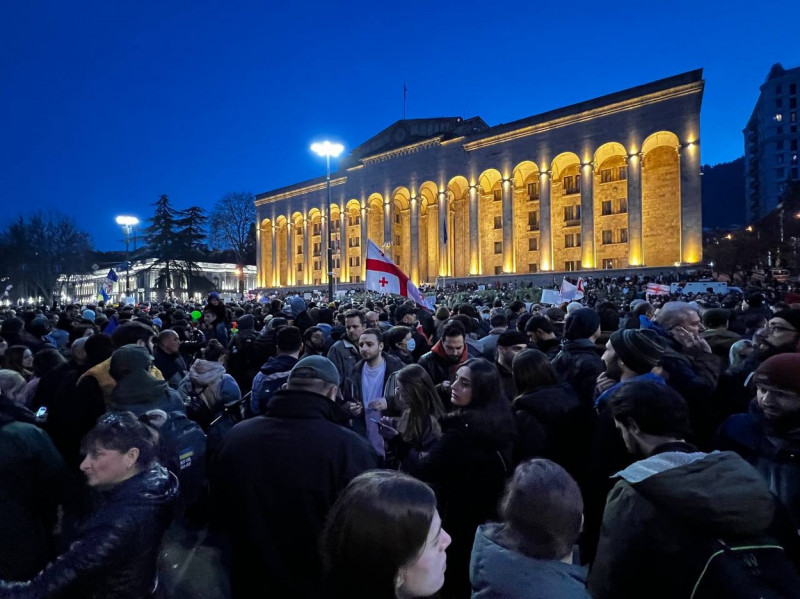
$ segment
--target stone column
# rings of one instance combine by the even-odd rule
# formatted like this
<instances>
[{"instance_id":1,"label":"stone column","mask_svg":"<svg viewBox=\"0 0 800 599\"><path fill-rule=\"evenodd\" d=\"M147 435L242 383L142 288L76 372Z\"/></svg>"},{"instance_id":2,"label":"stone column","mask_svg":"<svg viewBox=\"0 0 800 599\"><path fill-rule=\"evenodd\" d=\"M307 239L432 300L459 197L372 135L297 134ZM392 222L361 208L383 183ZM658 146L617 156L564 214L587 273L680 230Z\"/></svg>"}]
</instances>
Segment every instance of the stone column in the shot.
<instances>
[{"instance_id":1,"label":"stone column","mask_svg":"<svg viewBox=\"0 0 800 599\"><path fill-rule=\"evenodd\" d=\"M539 197L540 215L540 270L546 271L550 271L554 270L551 220L551 181L552 171L540 172L540 193Z\"/></svg>"},{"instance_id":2,"label":"stone column","mask_svg":"<svg viewBox=\"0 0 800 599\"><path fill-rule=\"evenodd\" d=\"M340 224L338 246L339 250L340 270L340 280L344 282L349 282L349 269L347 253L347 229L347 215L342 207L340 210Z\"/></svg>"},{"instance_id":3,"label":"stone column","mask_svg":"<svg viewBox=\"0 0 800 599\"><path fill-rule=\"evenodd\" d=\"M595 268L594 208L593 201L594 163L586 163L581 166L581 264L582 268Z\"/></svg>"},{"instance_id":4,"label":"stone column","mask_svg":"<svg viewBox=\"0 0 800 599\"><path fill-rule=\"evenodd\" d=\"M678 148L680 163L681 240L681 263L699 263L702 259L702 219L700 169L700 150L699 143L689 143Z\"/></svg>"},{"instance_id":5,"label":"stone column","mask_svg":"<svg viewBox=\"0 0 800 599\"><path fill-rule=\"evenodd\" d=\"M321 249L320 253L321 267L321 283L327 285L329 268L328 263L328 231L330 215L330 207L323 204L323 207L321 211Z\"/></svg>"},{"instance_id":6,"label":"stone column","mask_svg":"<svg viewBox=\"0 0 800 599\"><path fill-rule=\"evenodd\" d=\"M469 188L469 203L468 207L469 223L469 262L468 273L472 275L480 275L479 240L478 211L479 190L477 185L471 185Z\"/></svg>"},{"instance_id":7,"label":"stone column","mask_svg":"<svg viewBox=\"0 0 800 599\"><path fill-rule=\"evenodd\" d=\"M269 283L270 286L278 286L280 282L279 278L280 276L278 267L277 246L277 229L274 219L272 221L271 233L272 259L272 266L270 276L271 280Z\"/></svg>"},{"instance_id":8,"label":"stone column","mask_svg":"<svg viewBox=\"0 0 800 599\"><path fill-rule=\"evenodd\" d=\"M418 205L419 199L413 196L410 200L410 253L411 269L410 277L415 284L419 286L419 216Z\"/></svg>"},{"instance_id":9,"label":"stone column","mask_svg":"<svg viewBox=\"0 0 800 599\"><path fill-rule=\"evenodd\" d=\"M392 236L393 214L393 203L389 200L384 200L384 217L383 221L384 225L383 240L383 250L386 255L395 262L394 257L395 252L394 249Z\"/></svg>"},{"instance_id":10,"label":"stone column","mask_svg":"<svg viewBox=\"0 0 800 599\"><path fill-rule=\"evenodd\" d=\"M287 256L288 260L287 275L287 285L292 285L296 284L295 247L295 223L289 219L288 224Z\"/></svg>"},{"instance_id":11,"label":"stone column","mask_svg":"<svg viewBox=\"0 0 800 599\"><path fill-rule=\"evenodd\" d=\"M449 239L452 233L451 231L447 230L448 242L445 243L444 234L448 213L448 200L446 192L439 192L438 197L438 233L437 237L438 241L438 263L437 274L440 276L449 276L448 263L448 247Z\"/></svg>"},{"instance_id":12,"label":"stone column","mask_svg":"<svg viewBox=\"0 0 800 599\"><path fill-rule=\"evenodd\" d=\"M309 246L310 245L309 238L309 222L307 217L303 217L303 278L302 276L303 284L307 285L311 284L313 280L310 266L314 263L310 257Z\"/></svg>"},{"instance_id":13,"label":"stone column","mask_svg":"<svg viewBox=\"0 0 800 599\"><path fill-rule=\"evenodd\" d=\"M262 240L263 232L261 223L257 214L256 241L256 250L257 280L256 285L259 287L265 287L266 285L264 282L266 275L264 266L262 263Z\"/></svg>"},{"instance_id":14,"label":"stone column","mask_svg":"<svg viewBox=\"0 0 800 599\"><path fill-rule=\"evenodd\" d=\"M502 183L502 214L503 236L503 273L513 273L515 268L514 264L515 260L514 251L513 206L513 200L514 190L513 179L504 179Z\"/></svg>"},{"instance_id":15,"label":"stone column","mask_svg":"<svg viewBox=\"0 0 800 599\"><path fill-rule=\"evenodd\" d=\"M633 266L641 266L645 265L643 253L642 208L642 171L643 153L633 153L626 156L627 172L627 185L628 233L629 256L628 263Z\"/></svg>"},{"instance_id":16,"label":"stone column","mask_svg":"<svg viewBox=\"0 0 800 599\"><path fill-rule=\"evenodd\" d=\"M361 267L360 265L361 281L363 282L365 278L366 268L366 254L368 242L368 216L369 212L368 208L361 206L361 224L360 257Z\"/></svg>"}]
</instances>

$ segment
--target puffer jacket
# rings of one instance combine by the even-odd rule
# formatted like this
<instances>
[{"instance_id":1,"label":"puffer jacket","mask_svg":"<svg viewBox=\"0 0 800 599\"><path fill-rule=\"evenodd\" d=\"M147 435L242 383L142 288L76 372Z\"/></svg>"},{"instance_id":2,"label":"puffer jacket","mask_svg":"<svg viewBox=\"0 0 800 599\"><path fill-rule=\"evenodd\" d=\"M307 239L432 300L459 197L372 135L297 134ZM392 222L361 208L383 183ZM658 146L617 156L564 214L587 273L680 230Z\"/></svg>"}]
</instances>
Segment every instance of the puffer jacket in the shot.
<instances>
[{"instance_id":1,"label":"puffer jacket","mask_svg":"<svg viewBox=\"0 0 800 599\"><path fill-rule=\"evenodd\" d=\"M157 581L157 560L162 537L172 518L172 509L178 494L177 478L160 465L154 466L119 484L98 496L99 506L81 529L79 537L72 543L67 551L47 566L32 580L19 583L0 582L0 597L14 599L30 599L46 597L78 597L96 599L139 599L152 597Z\"/></svg>"}]
</instances>

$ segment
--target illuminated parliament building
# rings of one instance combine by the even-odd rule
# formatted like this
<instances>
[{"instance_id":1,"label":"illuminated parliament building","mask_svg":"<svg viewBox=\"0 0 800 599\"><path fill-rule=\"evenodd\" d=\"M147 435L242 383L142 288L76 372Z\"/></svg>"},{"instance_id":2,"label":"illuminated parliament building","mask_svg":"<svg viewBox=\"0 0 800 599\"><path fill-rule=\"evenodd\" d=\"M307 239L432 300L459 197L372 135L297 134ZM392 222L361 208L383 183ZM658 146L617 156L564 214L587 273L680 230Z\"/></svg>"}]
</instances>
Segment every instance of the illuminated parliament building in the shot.
<instances>
[{"instance_id":1,"label":"illuminated parliament building","mask_svg":"<svg viewBox=\"0 0 800 599\"><path fill-rule=\"evenodd\" d=\"M374 241L417 284L434 282L438 277L470 277L698 263L701 259L700 110L704 84L700 69L505 124L490 127L479 116L400 120L343 156L331 176L331 200L328 206L325 176L257 195L257 285L262 288L317 286L328 283L327 244L329 225L334 276L343 284L364 282L366 239Z\"/></svg>"}]
</instances>

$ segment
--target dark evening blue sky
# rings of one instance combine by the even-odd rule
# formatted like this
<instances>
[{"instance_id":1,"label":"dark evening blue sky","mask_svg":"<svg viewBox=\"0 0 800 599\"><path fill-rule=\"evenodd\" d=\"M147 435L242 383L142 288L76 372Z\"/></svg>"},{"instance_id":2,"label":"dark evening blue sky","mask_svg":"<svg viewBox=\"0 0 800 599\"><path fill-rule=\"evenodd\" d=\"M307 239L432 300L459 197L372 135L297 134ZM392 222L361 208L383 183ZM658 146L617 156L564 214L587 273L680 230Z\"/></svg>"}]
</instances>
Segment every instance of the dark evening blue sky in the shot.
<instances>
[{"instance_id":1,"label":"dark evening blue sky","mask_svg":"<svg viewBox=\"0 0 800 599\"><path fill-rule=\"evenodd\" d=\"M742 132L771 64L781 61L786 68L800 65L800 2L731 0L603 3L575 1L564 3L518 1L296 2L73 2L32 0L0 4L0 226L21 212L59 210L74 217L99 249L121 249L121 234L112 217L125 212L146 219L159 195L166 192L178 208L196 204L207 208L228 191L262 192L324 174L324 162L309 151L310 142L331 135L351 149L402 117L404 80L408 86L407 117L479 116L493 126L699 67L705 68L706 89L701 120L702 162L714 164L742 155Z\"/></svg>"}]
</instances>

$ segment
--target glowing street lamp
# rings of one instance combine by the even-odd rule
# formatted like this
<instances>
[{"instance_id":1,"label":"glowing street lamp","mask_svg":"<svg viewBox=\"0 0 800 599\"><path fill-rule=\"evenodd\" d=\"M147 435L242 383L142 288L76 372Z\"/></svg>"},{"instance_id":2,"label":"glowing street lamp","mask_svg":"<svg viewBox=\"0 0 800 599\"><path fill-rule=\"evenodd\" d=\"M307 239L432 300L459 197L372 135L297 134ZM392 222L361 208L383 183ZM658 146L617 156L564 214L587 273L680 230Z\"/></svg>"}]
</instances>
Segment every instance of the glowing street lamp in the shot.
<instances>
[{"instance_id":1,"label":"glowing street lamp","mask_svg":"<svg viewBox=\"0 0 800 599\"><path fill-rule=\"evenodd\" d=\"M139 224L139 220L137 217L121 215L115 218L117 224L123 227L123 231L125 232L126 254L126 283L125 287L126 291L126 299L130 294L129 280L130 268L130 258L129 243L133 227Z\"/></svg>"},{"instance_id":2,"label":"glowing street lamp","mask_svg":"<svg viewBox=\"0 0 800 599\"><path fill-rule=\"evenodd\" d=\"M326 212L328 216L327 237L328 289L329 293L329 297L328 301L333 301L333 279L332 246L331 235L332 223L330 218L331 204L331 190L330 163L331 157L336 158L343 152L344 148L342 144L335 143L325 140L326 141L313 143L310 149L317 154L326 158L326 173L327 203Z\"/></svg>"}]
</instances>

